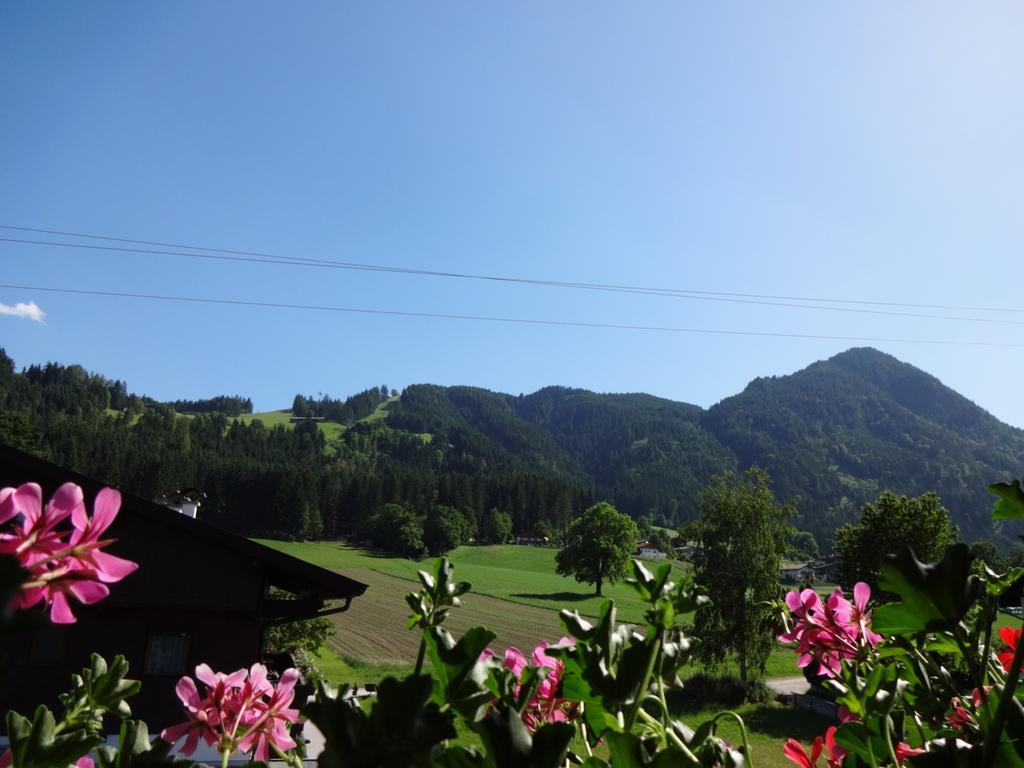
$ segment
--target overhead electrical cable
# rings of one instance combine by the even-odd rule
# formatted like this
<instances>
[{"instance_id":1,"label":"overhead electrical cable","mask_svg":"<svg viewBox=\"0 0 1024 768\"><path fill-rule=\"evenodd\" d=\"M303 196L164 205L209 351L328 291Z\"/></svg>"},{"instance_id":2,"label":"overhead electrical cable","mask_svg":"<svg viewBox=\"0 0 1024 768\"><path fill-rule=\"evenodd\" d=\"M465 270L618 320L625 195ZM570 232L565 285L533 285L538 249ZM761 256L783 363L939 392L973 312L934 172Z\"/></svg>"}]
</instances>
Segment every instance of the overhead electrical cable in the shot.
<instances>
[{"instance_id":1,"label":"overhead electrical cable","mask_svg":"<svg viewBox=\"0 0 1024 768\"><path fill-rule=\"evenodd\" d=\"M1024 308L899 302L872 300L716 291L570 281L558 281L421 269L303 257L286 256L262 252L208 247L67 231L0 224L0 229L49 234L88 239L189 250L200 250L212 253L254 257L312 265L336 266L342 268L432 276L591 289L646 292L658 295L675 294L697 296L714 296L745 299L759 299L773 301L793 301L927 309L1013 313L1024 313Z\"/></svg>"},{"instance_id":2,"label":"overhead electrical cable","mask_svg":"<svg viewBox=\"0 0 1024 768\"><path fill-rule=\"evenodd\" d=\"M782 338L855 342L967 346L1006 348L1024 348L1024 343L987 342L940 339L923 339L815 334L660 326L476 315L439 313L286 303L128 292L14 284L0 284L0 288L19 290L107 297L248 307L331 312L386 316L407 317L530 325L693 334Z\"/></svg>"},{"instance_id":3,"label":"overhead electrical cable","mask_svg":"<svg viewBox=\"0 0 1024 768\"><path fill-rule=\"evenodd\" d=\"M196 253L80 243L18 239L0 237L0 242L27 245L70 248L109 252L169 256L233 262L245 262L364 271L407 274L413 275L481 280L618 293L663 296L671 298L834 312L888 316L922 319L1007 325L1024 325L1024 320L944 315L857 307L825 306L787 302L693 294L661 289L567 282L437 271L312 259L256 254L245 256L216 253ZM191 246L167 246L187 248Z\"/></svg>"}]
</instances>

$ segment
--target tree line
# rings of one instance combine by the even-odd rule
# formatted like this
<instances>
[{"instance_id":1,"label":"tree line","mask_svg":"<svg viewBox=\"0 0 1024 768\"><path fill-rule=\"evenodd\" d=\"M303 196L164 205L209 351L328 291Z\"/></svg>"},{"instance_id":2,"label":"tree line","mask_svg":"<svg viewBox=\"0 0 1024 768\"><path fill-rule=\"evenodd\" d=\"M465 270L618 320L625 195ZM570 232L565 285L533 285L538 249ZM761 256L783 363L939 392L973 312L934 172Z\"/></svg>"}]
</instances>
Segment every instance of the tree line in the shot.
<instances>
[{"instance_id":1,"label":"tree line","mask_svg":"<svg viewBox=\"0 0 1024 768\"><path fill-rule=\"evenodd\" d=\"M0 350L0 441L147 498L172 494L180 488L198 487L208 494L199 514L206 520L243 535L297 539L318 537L372 539L381 509L394 503L425 522L439 509L452 508L472 519L478 528L493 508L508 516L514 532L532 531L542 524L562 529L593 498L588 487L556 476L533 472L523 465L494 462L490 472L477 472L477 457L467 454L458 434L438 436L446 451L429 439L390 428L386 423L354 424L329 444L315 423L269 427L257 420L247 423L218 412L182 416L170 405L128 394L124 384L85 372L80 366L36 365L18 373L9 357ZM386 396L382 386L348 399L364 413L375 396L377 404ZM437 551L436 539L428 533L423 552Z\"/></svg>"}]
</instances>

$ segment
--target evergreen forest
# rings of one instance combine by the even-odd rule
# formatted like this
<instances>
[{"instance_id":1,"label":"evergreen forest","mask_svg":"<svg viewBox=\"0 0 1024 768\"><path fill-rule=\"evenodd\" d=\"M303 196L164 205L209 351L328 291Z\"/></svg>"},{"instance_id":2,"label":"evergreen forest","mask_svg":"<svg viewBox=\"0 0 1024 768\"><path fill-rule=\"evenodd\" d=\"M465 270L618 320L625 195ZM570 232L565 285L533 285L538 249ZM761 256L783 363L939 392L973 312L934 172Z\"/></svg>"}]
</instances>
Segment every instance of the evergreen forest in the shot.
<instances>
[{"instance_id":1,"label":"evergreen forest","mask_svg":"<svg viewBox=\"0 0 1024 768\"><path fill-rule=\"evenodd\" d=\"M834 529L856 518L861 506L887 489L912 496L935 490L966 538L1006 542L1012 531L992 527L987 484L1022 474L1024 431L1008 426L928 374L875 349L854 348L787 376L754 379L742 392L706 409L645 394L603 394L549 386L529 395L514 396L471 387L408 386L400 393L377 385L346 398L294 396L290 423L264 423L244 395L163 402L129 392L127 385L73 365L33 365L20 370L0 349L0 440L150 499L192 486L208 494L200 515L206 520L244 535L290 538L375 538L384 508L427 522L440 510L469 536L497 510L510 518L514 534L559 535L581 511L598 500L608 500L628 515L675 528L697 518L699 493L717 473L760 465L771 476L775 496L796 508L795 527L812 533L823 551L830 551Z\"/></svg>"}]
</instances>

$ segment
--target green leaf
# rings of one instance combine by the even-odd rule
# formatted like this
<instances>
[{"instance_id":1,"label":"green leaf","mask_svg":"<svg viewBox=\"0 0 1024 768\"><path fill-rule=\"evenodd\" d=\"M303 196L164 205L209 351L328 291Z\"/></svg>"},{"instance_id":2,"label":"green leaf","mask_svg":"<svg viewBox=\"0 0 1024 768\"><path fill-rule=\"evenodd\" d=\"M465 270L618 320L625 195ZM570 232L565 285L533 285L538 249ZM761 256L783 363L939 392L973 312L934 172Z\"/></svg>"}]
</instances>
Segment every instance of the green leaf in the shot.
<instances>
[{"instance_id":1,"label":"green leaf","mask_svg":"<svg viewBox=\"0 0 1024 768\"><path fill-rule=\"evenodd\" d=\"M980 591L980 581L970 573L972 558L966 544L956 544L947 548L941 561L927 565L920 562L908 546L896 558L884 564L879 582L882 589L900 595L901 602L884 605L875 609L872 624L874 630L883 634L910 635L925 631L934 632L952 629L963 617Z\"/></svg>"},{"instance_id":2,"label":"green leaf","mask_svg":"<svg viewBox=\"0 0 1024 768\"><path fill-rule=\"evenodd\" d=\"M317 699L303 708L303 712L325 735L325 748L318 761L320 768L339 768L353 766L429 766L442 754L444 741L456 737L453 713L440 711L438 705L430 700L433 683L429 675L418 675L399 680L386 677L380 684L377 698L368 712L322 685L318 687Z\"/></svg>"},{"instance_id":3,"label":"green leaf","mask_svg":"<svg viewBox=\"0 0 1024 768\"><path fill-rule=\"evenodd\" d=\"M994 483L989 486L989 490L1001 498L996 503L992 515L992 520L1015 520L1024 519L1024 488L1022 488L1021 481L1016 479L1009 483Z\"/></svg>"},{"instance_id":4,"label":"green leaf","mask_svg":"<svg viewBox=\"0 0 1024 768\"><path fill-rule=\"evenodd\" d=\"M62 768L73 763L103 743L103 737L80 730L57 734L55 720L51 711L44 706L38 706L31 721L13 712L9 712L7 718L8 732L13 768Z\"/></svg>"},{"instance_id":5,"label":"green leaf","mask_svg":"<svg viewBox=\"0 0 1024 768\"><path fill-rule=\"evenodd\" d=\"M423 634L427 642L427 651L432 664L433 674L436 681L437 703L450 705L472 722L480 718L484 709L491 702L492 694L487 685L490 664L480 659L482 653L497 635L481 627L473 627L456 643L446 631L433 626Z\"/></svg>"}]
</instances>

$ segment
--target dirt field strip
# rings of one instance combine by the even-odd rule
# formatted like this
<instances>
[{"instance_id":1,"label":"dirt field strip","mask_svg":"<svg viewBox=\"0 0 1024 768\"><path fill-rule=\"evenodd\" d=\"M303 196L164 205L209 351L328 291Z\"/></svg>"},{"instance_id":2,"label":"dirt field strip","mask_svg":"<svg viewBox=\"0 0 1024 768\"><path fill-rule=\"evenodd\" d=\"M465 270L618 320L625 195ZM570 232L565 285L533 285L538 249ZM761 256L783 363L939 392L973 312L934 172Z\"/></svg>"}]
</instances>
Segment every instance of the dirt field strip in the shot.
<instances>
[{"instance_id":1,"label":"dirt field strip","mask_svg":"<svg viewBox=\"0 0 1024 768\"><path fill-rule=\"evenodd\" d=\"M411 663L415 661L420 632L405 629L409 610L403 596L419 588L418 582L385 575L372 570L345 568L345 574L368 585L369 589L363 596L354 600L349 610L331 617L336 632L327 644L337 652L375 663ZM540 640L556 642L564 633L557 611L518 604L471 592L462 599L463 605L451 611L445 627L457 637L473 625L483 625L498 635L492 646L499 651L511 645L526 650L532 649Z\"/></svg>"}]
</instances>

